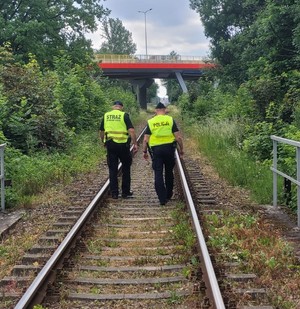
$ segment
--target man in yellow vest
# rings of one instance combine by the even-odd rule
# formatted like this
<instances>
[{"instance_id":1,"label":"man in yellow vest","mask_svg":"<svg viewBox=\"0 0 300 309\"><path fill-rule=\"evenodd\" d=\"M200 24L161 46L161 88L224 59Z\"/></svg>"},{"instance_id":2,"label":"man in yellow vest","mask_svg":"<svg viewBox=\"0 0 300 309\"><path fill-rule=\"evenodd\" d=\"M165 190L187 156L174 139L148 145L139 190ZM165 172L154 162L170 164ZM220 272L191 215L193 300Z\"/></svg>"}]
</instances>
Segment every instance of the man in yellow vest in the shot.
<instances>
[{"instance_id":1,"label":"man in yellow vest","mask_svg":"<svg viewBox=\"0 0 300 309\"><path fill-rule=\"evenodd\" d=\"M107 150L107 161L109 169L110 189L112 198L117 200L119 195L118 178L118 170L119 160L122 164L122 197L125 198L132 197L133 194L131 190L131 172L132 156L130 150L130 140L134 146L133 152L137 152L138 147L136 137L135 131L128 113L123 112L123 103L119 101L115 101L113 104L113 110L109 112L105 113L100 125L100 138Z\"/></svg>"},{"instance_id":2,"label":"man in yellow vest","mask_svg":"<svg viewBox=\"0 0 300 309\"><path fill-rule=\"evenodd\" d=\"M179 148L178 150L181 157L183 154L183 143L181 134L173 118L166 114L166 108L164 104L160 103L156 106L156 115L148 121L147 127L145 131L143 143L143 153L144 159L148 160L148 155L147 148L149 147L152 154L152 167L154 171L154 183L156 192L161 205L165 205L171 198L173 194L174 178L173 171L175 164L175 155L176 141Z\"/></svg>"}]
</instances>

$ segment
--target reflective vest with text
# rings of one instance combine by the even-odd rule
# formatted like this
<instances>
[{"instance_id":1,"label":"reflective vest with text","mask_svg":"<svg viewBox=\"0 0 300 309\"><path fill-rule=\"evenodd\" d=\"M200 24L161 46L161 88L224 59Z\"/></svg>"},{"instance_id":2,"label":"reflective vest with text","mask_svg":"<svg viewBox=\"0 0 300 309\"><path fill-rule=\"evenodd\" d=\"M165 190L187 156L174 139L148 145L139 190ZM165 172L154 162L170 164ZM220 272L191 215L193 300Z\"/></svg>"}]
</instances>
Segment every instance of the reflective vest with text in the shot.
<instances>
[{"instance_id":1,"label":"reflective vest with text","mask_svg":"<svg viewBox=\"0 0 300 309\"><path fill-rule=\"evenodd\" d=\"M173 119L171 116L165 115L158 115L147 121L149 122L148 123L151 133L149 141L149 146L151 147L160 145L165 144L170 144L174 142L175 140L174 134L172 132L173 123Z\"/></svg>"},{"instance_id":2,"label":"reflective vest with text","mask_svg":"<svg viewBox=\"0 0 300 309\"><path fill-rule=\"evenodd\" d=\"M104 119L105 141L110 140L112 139L114 142L119 143L126 143L128 139L128 133L126 125L124 119L125 112L118 110L113 110L104 114Z\"/></svg>"}]
</instances>

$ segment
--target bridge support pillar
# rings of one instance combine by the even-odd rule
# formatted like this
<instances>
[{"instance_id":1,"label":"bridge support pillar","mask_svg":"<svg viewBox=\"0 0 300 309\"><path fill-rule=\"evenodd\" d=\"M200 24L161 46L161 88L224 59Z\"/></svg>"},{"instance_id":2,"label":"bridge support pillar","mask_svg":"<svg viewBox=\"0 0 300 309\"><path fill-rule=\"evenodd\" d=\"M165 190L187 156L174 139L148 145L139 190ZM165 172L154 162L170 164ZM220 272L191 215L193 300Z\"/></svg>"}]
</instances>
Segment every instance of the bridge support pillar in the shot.
<instances>
[{"instance_id":1,"label":"bridge support pillar","mask_svg":"<svg viewBox=\"0 0 300 309\"><path fill-rule=\"evenodd\" d=\"M142 87L138 88L138 93L137 95L139 104L141 108L146 110L147 108L147 88L145 87Z\"/></svg>"},{"instance_id":2,"label":"bridge support pillar","mask_svg":"<svg viewBox=\"0 0 300 309\"><path fill-rule=\"evenodd\" d=\"M137 96L138 102L141 108L146 110L147 108L147 88L148 88L153 84L154 80L155 79L143 79L139 80L131 80L131 84L136 87Z\"/></svg>"},{"instance_id":3,"label":"bridge support pillar","mask_svg":"<svg viewBox=\"0 0 300 309\"><path fill-rule=\"evenodd\" d=\"M180 72L176 71L175 74L178 81L181 87L183 92L186 93L188 92L186 85Z\"/></svg>"}]
</instances>

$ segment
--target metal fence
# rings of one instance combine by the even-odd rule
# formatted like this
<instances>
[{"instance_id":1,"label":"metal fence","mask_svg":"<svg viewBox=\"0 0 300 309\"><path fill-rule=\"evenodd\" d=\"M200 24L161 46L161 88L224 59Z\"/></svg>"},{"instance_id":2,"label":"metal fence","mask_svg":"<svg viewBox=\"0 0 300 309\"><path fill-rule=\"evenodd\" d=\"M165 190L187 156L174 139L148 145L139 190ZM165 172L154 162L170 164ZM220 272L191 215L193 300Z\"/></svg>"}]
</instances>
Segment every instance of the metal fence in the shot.
<instances>
[{"instance_id":1,"label":"metal fence","mask_svg":"<svg viewBox=\"0 0 300 309\"><path fill-rule=\"evenodd\" d=\"M182 63L180 62L187 63L204 63L210 62L205 57L195 56L187 56L173 55L175 56L167 55L129 55L107 54L95 54L96 61L108 62L109 63L148 63L146 62L153 63Z\"/></svg>"},{"instance_id":2,"label":"metal fence","mask_svg":"<svg viewBox=\"0 0 300 309\"><path fill-rule=\"evenodd\" d=\"M1 192L1 210L4 211L5 209L5 181L4 164L4 153L5 145L7 144L1 144L0 147L0 174Z\"/></svg>"},{"instance_id":3,"label":"metal fence","mask_svg":"<svg viewBox=\"0 0 300 309\"><path fill-rule=\"evenodd\" d=\"M299 142L292 140L279 137L272 135L271 138L273 141L273 167L272 165L271 169L273 172L273 206L277 208L277 197L278 193L277 182L277 176L279 175L289 180L295 184L297 185L297 215L298 217L297 222L297 226L300 227L300 142ZM277 153L278 143L281 143L290 145L296 147L296 154L297 176L297 180L292 177L282 172L277 169L277 161L278 163Z\"/></svg>"}]
</instances>

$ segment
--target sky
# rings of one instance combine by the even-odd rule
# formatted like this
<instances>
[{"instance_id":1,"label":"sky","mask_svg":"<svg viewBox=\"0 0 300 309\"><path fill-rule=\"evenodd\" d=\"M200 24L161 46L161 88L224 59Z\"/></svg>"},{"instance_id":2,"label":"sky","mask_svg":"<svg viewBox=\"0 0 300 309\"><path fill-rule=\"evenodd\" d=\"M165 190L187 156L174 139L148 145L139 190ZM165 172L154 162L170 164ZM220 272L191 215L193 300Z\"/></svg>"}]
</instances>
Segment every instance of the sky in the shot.
<instances>
[{"instance_id":1,"label":"sky","mask_svg":"<svg viewBox=\"0 0 300 309\"><path fill-rule=\"evenodd\" d=\"M123 25L132 35L133 42L137 45L137 55L146 55L145 25L145 16L146 14L147 45L147 51L148 55L167 55L173 51L182 56L194 56L207 57L209 54L209 41L204 34L204 29L201 23L199 14L189 8L189 0L107 0L103 2L103 6L111 10L110 18L118 18L122 21ZM86 35L92 40L94 48L99 49L101 45L101 30L91 34ZM140 11L145 12L150 9L153 9L145 14L137 12Z\"/></svg>"}]
</instances>

